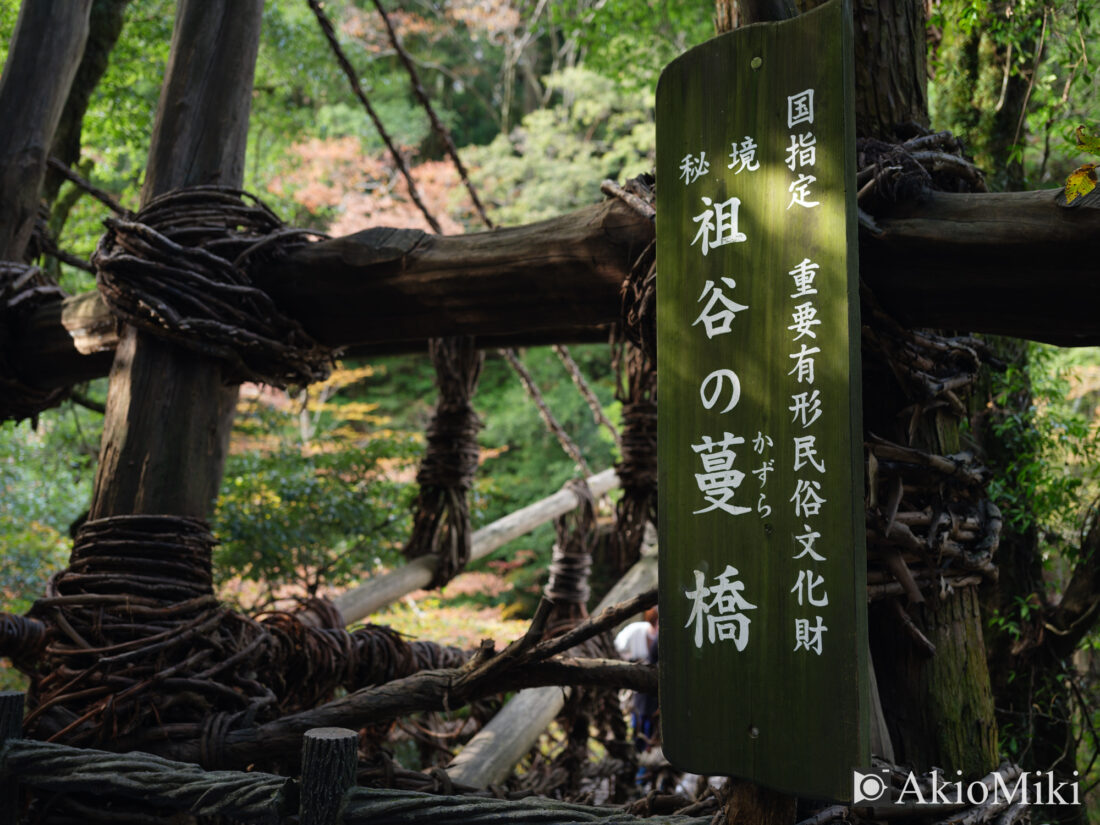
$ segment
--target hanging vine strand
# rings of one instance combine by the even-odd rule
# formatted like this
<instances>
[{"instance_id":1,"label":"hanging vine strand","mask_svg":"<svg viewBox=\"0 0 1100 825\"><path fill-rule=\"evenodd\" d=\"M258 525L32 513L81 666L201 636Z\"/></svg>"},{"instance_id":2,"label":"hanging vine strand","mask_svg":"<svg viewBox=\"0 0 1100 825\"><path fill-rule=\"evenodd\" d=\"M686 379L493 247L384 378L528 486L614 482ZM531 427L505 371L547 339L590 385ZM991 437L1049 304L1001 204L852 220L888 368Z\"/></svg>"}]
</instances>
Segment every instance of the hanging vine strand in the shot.
<instances>
[{"instance_id":1,"label":"hanging vine strand","mask_svg":"<svg viewBox=\"0 0 1100 825\"><path fill-rule=\"evenodd\" d=\"M612 437L616 445L621 445L621 437L616 427L605 414L599 401L567 347L560 345L553 345L552 349L562 362L578 390L589 407L597 424L605 427Z\"/></svg>"},{"instance_id":2,"label":"hanging vine strand","mask_svg":"<svg viewBox=\"0 0 1100 825\"><path fill-rule=\"evenodd\" d=\"M592 475L580 449L557 420L547 405L543 396L532 376L519 358L514 349L499 349L500 354L508 361L520 379L529 397L535 405L547 428L556 438L568 456L573 460L586 476Z\"/></svg>"},{"instance_id":3,"label":"hanging vine strand","mask_svg":"<svg viewBox=\"0 0 1100 825\"><path fill-rule=\"evenodd\" d=\"M493 224L469 178L467 171L459 156L450 132L439 119L421 82L419 75L411 58L401 44L393 25L380 0L374 0L374 4L384 23L391 43L409 75L413 92L428 115L431 127L443 143L444 149L452 161L467 191L480 218L487 228L493 228Z\"/></svg>"},{"instance_id":4,"label":"hanging vine strand","mask_svg":"<svg viewBox=\"0 0 1100 825\"><path fill-rule=\"evenodd\" d=\"M394 162L406 182L410 197L421 212L435 233L442 234L441 226L424 203L407 164L361 86L357 73L339 44L333 25L325 13L319 0L308 0L309 5L318 21L338 63L346 76L353 92L363 106L366 112L389 151Z\"/></svg>"},{"instance_id":5,"label":"hanging vine strand","mask_svg":"<svg viewBox=\"0 0 1100 825\"><path fill-rule=\"evenodd\" d=\"M483 362L483 352L477 349L472 337L430 339L429 350L436 373L439 399L427 432L427 448L417 474L419 488L412 531L404 552L409 559L434 553L438 556L432 587L442 586L464 568L470 557L471 543L470 517L467 498L478 464L477 432L483 426L471 404Z\"/></svg>"}]
</instances>

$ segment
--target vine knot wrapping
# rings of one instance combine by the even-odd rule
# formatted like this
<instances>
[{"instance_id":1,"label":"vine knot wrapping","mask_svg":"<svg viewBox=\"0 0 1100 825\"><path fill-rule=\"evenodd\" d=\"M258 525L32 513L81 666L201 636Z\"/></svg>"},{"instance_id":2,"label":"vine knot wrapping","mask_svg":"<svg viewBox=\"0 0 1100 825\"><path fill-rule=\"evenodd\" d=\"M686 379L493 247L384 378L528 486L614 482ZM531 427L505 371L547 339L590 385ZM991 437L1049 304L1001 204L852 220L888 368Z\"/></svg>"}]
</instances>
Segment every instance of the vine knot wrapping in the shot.
<instances>
[{"instance_id":1,"label":"vine knot wrapping","mask_svg":"<svg viewBox=\"0 0 1100 825\"><path fill-rule=\"evenodd\" d=\"M281 312L266 293L254 285L247 269L258 257L284 254L314 232L286 228L270 209L257 198L239 190L213 186L201 186L171 192L154 199L134 217L106 219L107 230L93 256L100 293L117 316L145 331L228 363L234 380L251 380L281 387L307 384L327 377L333 354L312 339L299 323Z\"/></svg>"},{"instance_id":2,"label":"vine knot wrapping","mask_svg":"<svg viewBox=\"0 0 1100 825\"><path fill-rule=\"evenodd\" d=\"M557 519L555 524L556 536L545 594L555 605L555 613L550 622L554 625L556 619L565 620L569 627L586 616L590 590L588 581L592 560L591 556L596 534L596 522L595 499L585 479L573 479L566 486L578 497L580 504L576 509ZM548 631L552 636L557 628L551 626Z\"/></svg>"},{"instance_id":3,"label":"vine knot wrapping","mask_svg":"<svg viewBox=\"0 0 1100 825\"><path fill-rule=\"evenodd\" d=\"M0 262L0 420L12 420L35 419L40 412L58 404L68 396L68 388L43 389L32 386L23 381L11 361L13 329L19 322L44 303L64 300L65 294L40 268L22 263Z\"/></svg>"},{"instance_id":4,"label":"vine knot wrapping","mask_svg":"<svg viewBox=\"0 0 1100 825\"><path fill-rule=\"evenodd\" d=\"M463 651L426 642L407 642L390 628L369 626L350 633L340 626L308 627L294 614L275 612L256 621L219 604L212 591L211 554L215 541L204 522L184 516L122 515L86 522L77 534L69 567L50 581L46 596L35 603L30 619L48 627L47 643L33 664L27 732L33 737L82 745L153 749L166 738L197 740L208 768L221 764L227 732L327 701L338 687L350 689L391 680L426 668L453 667L465 660ZM335 618L333 609L321 613Z\"/></svg>"},{"instance_id":5,"label":"vine knot wrapping","mask_svg":"<svg viewBox=\"0 0 1100 825\"><path fill-rule=\"evenodd\" d=\"M417 476L419 491L415 505L414 524L404 553L408 559L436 553L438 560L432 587L442 586L464 568L470 556L471 535L467 497L478 465L477 434L482 424L471 404L483 362L483 353L476 348L472 337L430 339L429 352L435 367L439 398L435 412L426 433L427 445Z\"/></svg>"},{"instance_id":6,"label":"vine knot wrapping","mask_svg":"<svg viewBox=\"0 0 1100 825\"><path fill-rule=\"evenodd\" d=\"M645 351L626 341L615 343L615 364L618 375L616 397L622 404L622 420L621 461L615 466L623 487L623 495L617 505L616 529L613 538L615 565L623 572L639 558L647 520L657 524L657 375L655 364Z\"/></svg>"},{"instance_id":7,"label":"vine knot wrapping","mask_svg":"<svg viewBox=\"0 0 1100 825\"><path fill-rule=\"evenodd\" d=\"M656 241L651 241L634 263L621 289L621 305L620 330L626 340L643 350L649 359L656 363L657 334L656 329ZM601 188L606 194L618 198L639 214L651 220L655 218L655 182L653 176L645 174L630 180L622 187L611 181L605 181Z\"/></svg>"},{"instance_id":8,"label":"vine knot wrapping","mask_svg":"<svg viewBox=\"0 0 1100 825\"><path fill-rule=\"evenodd\" d=\"M56 578L54 585L58 594L97 593L174 601L213 595L211 552L216 543L205 522L199 519L177 516L139 515L119 515L85 522L77 533L68 569Z\"/></svg>"}]
</instances>

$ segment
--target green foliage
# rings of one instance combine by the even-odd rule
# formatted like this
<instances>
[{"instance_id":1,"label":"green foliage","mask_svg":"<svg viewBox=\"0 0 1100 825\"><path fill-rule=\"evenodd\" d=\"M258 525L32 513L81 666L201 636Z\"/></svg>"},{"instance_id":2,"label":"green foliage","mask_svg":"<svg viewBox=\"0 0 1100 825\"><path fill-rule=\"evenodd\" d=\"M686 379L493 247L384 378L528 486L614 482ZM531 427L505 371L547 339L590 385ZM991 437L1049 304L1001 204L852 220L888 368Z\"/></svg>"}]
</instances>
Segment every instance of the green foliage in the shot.
<instances>
[{"instance_id":1,"label":"green foliage","mask_svg":"<svg viewBox=\"0 0 1100 825\"><path fill-rule=\"evenodd\" d=\"M494 218L504 224L524 223L552 217L600 200L599 185L606 178L623 179L651 169L654 163L655 139L652 93L639 90L626 92L611 79L578 67L544 78L546 85L560 96L552 108L539 109L524 117L521 124L508 135L500 134L486 147L471 148L466 154L477 186L492 206Z\"/></svg>"},{"instance_id":2,"label":"green foliage","mask_svg":"<svg viewBox=\"0 0 1100 825\"><path fill-rule=\"evenodd\" d=\"M282 392L251 389L237 416L231 451L213 519L214 532L222 543L215 551L215 570L224 594L253 607L281 597L315 595L321 587L343 587L381 565L393 566L409 530L415 461L421 449L417 438L391 428L385 418L375 415L375 406L352 400L347 390L376 372L373 367L339 368L328 380L293 398ZM241 580L260 586L241 589Z\"/></svg>"},{"instance_id":3,"label":"green foliage","mask_svg":"<svg viewBox=\"0 0 1100 825\"><path fill-rule=\"evenodd\" d=\"M217 504L214 529L222 543L214 555L221 584L234 577L263 584L264 595L269 598L287 587L299 594L315 595L320 586L337 587L350 583L381 564L394 565L410 526L411 485L394 480L394 469L407 466L415 452L409 438L387 437L329 452L307 453L289 446L274 452L252 452L231 456Z\"/></svg>"},{"instance_id":4,"label":"green foliage","mask_svg":"<svg viewBox=\"0 0 1100 825\"><path fill-rule=\"evenodd\" d=\"M604 2L589 0L559 0L552 5L551 17L555 24L561 26L564 34L575 39L582 51L586 68L616 81L623 89L655 92L657 77L665 65L684 51L714 35L713 3L701 3L694 0L608 0Z\"/></svg>"},{"instance_id":5,"label":"green foliage","mask_svg":"<svg viewBox=\"0 0 1100 825\"><path fill-rule=\"evenodd\" d=\"M1074 357L1047 345L1033 344L1029 346L1027 368L1012 364L994 378L994 405L992 427L1005 455L1012 457L1006 467L990 482L990 493L1004 514L1007 523L1020 534L1037 527L1049 541L1057 536L1068 537L1075 533L1083 505L1082 495L1090 481L1095 480L1098 446L1095 425L1085 413L1066 402L1072 396L1069 372ZM1015 402L1022 394L1031 398L1024 407Z\"/></svg>"},{"instance_id":6,"label":"green foliage","mask_svg":"<svg viewBox=\"0 0 1100 825\"><path fill-rule=\"evenodd\" d=\"M6 611L21 613L42 593L46 579L64 565L70 549L68 529L87 507L90 497L95 455L93 438L99 425L98 416L71 404L42 413L37 430L30 427L29 423L0 425L0 543L4 561L0 568L0 590Z\"/></svg>"},{"instance_id":7,"label":"green foliage","mask_svg":"<svg viewBox=\"0 0 1100 825\"><path fill-rule=\"evenodd\" d=\"M1012 0L1006 3L989 0L936 0L930 18L935 79L929 88L930 107L936 127L950 129L966 139L980 164L997 185L1034 186L1060 181L1079 163L1074 147L1074 128L1082 121L1096 121L1097 114L1091 88L1097 51L1094 24L1097 0Z\"/></svg>"}]
</instances>

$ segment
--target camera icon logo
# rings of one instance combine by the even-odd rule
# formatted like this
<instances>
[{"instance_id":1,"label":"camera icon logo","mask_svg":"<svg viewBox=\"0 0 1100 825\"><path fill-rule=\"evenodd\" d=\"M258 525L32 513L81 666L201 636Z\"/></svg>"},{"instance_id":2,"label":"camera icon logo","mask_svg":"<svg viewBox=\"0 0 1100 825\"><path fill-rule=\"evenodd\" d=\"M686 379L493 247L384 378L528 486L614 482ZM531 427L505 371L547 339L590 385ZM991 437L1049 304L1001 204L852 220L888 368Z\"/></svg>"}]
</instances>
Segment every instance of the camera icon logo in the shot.
<instances>
[{"instance_id":1,"label":"camera icon logo","mask_svg":"<svg viewBox=\"0 0 1100 825\"><path fill-rule=\"evenodd\" d=\"M873 803L879 801L885 795L887 788L886 780L879 774L866 774L856 771L853 774L853 804L864 803Z\"/></svg>"}]
</instances>

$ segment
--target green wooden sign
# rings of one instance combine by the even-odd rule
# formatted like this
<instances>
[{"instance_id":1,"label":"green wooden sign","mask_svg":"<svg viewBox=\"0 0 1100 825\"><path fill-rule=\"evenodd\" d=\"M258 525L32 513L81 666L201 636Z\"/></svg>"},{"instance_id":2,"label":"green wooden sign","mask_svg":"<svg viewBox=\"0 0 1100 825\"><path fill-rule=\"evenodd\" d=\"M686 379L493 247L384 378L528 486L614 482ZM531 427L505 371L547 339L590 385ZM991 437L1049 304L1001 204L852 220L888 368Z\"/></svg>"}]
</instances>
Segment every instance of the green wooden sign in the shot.
<instances>
[{"instance_id":1,"label":"green wooden sign","mask_svg":"<svg viewBox=\"0 0 1100 825\"><path fill-rule=\"evenodd\" d=\"M866 768L869 758L864 520L860 388L851 12L847 0L834 0L786 23L753 25L705 43L671 63L662 74L657 95L660 619L660 696L664 751L675 766L698 773L735 775L787 793L850 800L853 769Z\"/></svg>"}]
</instances>

